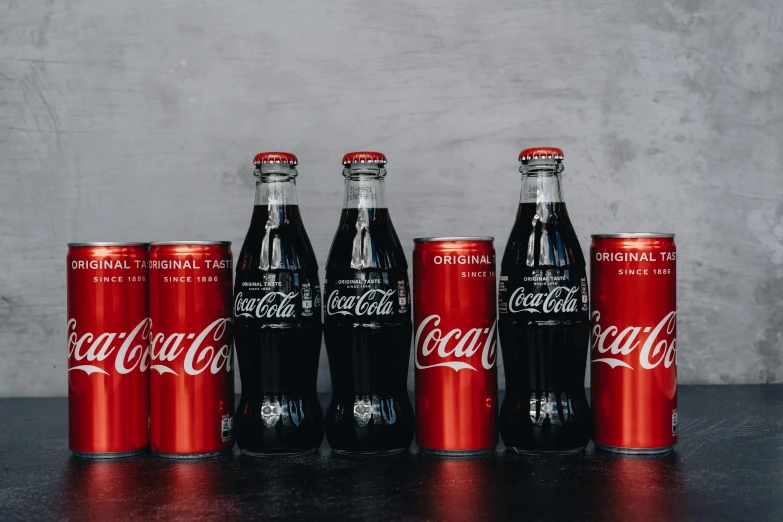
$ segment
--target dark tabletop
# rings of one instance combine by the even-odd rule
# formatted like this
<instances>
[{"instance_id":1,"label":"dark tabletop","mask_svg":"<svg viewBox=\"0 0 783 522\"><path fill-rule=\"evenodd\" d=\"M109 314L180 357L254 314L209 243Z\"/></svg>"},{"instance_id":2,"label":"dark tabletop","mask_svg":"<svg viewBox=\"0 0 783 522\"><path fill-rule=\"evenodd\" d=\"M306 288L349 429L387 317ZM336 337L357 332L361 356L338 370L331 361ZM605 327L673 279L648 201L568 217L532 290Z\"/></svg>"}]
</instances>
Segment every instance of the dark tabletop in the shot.
<instances>
[{"instance_id":1,"label":"dark tabletop","mask_svg":"<svg viewBox=\"0 0 783 522\"><path fill-rule=\"evenodd\" d=\"M67 438L67 407L65 399L0 399L0 519L232 519L291 518L301 519L468 520L509 519L540 520L783 520L783 385L760 386L701 386L680 388L680 441L674 453L660 458L623 458L596 453L591 444L583 455L568 457L529 457L506 453L501 446L494 455L472 459L440 459L418 454L416 447L402 457L350 458L333 455L325 443L316 455L292 458L280 457L257 459L237 456L198 462L172 462L147 456L114 462L85 462L70 456Z\"/></svg>"}]
</instances>

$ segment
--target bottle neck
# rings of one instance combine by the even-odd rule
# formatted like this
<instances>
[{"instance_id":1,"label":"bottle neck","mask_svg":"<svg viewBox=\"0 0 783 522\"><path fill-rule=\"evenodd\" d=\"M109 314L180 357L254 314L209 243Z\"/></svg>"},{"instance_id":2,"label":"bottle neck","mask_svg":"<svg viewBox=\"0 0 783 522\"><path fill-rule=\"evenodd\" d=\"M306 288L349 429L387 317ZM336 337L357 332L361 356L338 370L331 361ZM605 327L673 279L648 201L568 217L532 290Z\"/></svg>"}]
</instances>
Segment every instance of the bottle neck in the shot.
<instances>
[{"instance_id":1,"label":"bottle neck","mask_svg":"<svg viewBox=\"0 0 783 522\"><path fill-rule=\"evenodd\" d=\"M345 181L345 189L343 205L343 209L365 209L386 208L384 192L384 178L386 174L385 168L379 164L354 164L344 167L343 174Z\"/></svg>"},{"instance_id":2,"label":"bottle neck","mask_svg":"<svg viewBox=\"0 0 783 522\"><path fill-rule=\"evenodd\" d=\"M254 174L256 178L255 201L255 206L287 206L298 205L295 179L298 174L295 166L286 164L268 164L264 163L259 165Z\"/></svg>"},{"instance_id":3,"label":"bottle neck","mask_svg":"<svg viewBox=\"0 0 783 522\"><path fill-rule=\"evenodd\" d=\"M556 203L563 203L563 197L562 182L561 173L564 167L560 161L531 160L526 164L521 165L520 170L522 174L522 188L520 198L520 204L526 204L533 203L537 204Z\"/></svg>"}]
</instances>

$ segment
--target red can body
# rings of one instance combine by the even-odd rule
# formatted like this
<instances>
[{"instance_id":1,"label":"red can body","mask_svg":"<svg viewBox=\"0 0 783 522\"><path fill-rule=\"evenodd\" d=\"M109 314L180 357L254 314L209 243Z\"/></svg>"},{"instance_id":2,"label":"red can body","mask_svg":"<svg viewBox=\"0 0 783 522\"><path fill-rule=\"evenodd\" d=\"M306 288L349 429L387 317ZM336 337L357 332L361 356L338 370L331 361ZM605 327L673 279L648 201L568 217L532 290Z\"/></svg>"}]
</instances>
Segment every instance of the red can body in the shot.
<instances>
[{"instance_id":1,"label":"red can body","mask_svg":"<svg viewBox=\"0 0 783 522\"><path fill-rule=\"evenodd\" d=\"M448 455L473 454L494 451L498 441L497 426L497 402L496 271L493 238L421 238L415 240L413 256L414 336L416 420L416 444L425 452Z\"/></svg>"},{"instance_id":2,"label":"red can body","mask_svg":"<svg viewBox=\"0 0 783 522\"><path fill-rule=\"evenodd\" d=\"M676 250L672 234L613 234L609 235L594 235L590 253L591 277L591 404L594 421L593 440L597 448L620 453L660 453L670 451L677 441L676 294Z\"/></svg>"},{"instance_id":3,"label":"red can body","mask_svg":"<svg viewBox=\"0 0 783 522\"><path fill-rule=\"evenodd\" d=\"M232 435L234 399L232 332L232 255L229 242L206 242L189 242L151 243L149 257L150 277L151 357L150 393L151 409L151 449L158 455L175 458L209 456L230 450L233 445Z\"/></svg>"},{"instance_id":4,"label":"red can body","mask_svg":"<svg viewBox=\"0 0 783 522\"><path fill-rule=\"evenodd\" d=\"M67 301L69 448L78 456L105 458L121 457L143 452L149 447L149 341L147 243L70 243L67 258Z\"/></svg>"}]
</instances>

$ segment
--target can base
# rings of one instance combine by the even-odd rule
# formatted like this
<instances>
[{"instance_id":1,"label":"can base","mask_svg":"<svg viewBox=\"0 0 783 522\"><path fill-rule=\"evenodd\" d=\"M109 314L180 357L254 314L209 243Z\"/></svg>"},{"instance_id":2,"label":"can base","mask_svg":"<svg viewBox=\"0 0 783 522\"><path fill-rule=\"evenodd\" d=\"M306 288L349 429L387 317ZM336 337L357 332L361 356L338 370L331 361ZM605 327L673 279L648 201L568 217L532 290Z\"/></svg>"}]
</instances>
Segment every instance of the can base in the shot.
<instances>
[{"instance_id":1,"label":"can base","mask_svg":"<svg viewBox=\"0 0 783 522\"><path fill-rule=\"evenodd\" d=\"M253 457L259 458L272 457L283 457L298 456L309 455L317 452L318 448L314 448L312 449L297 451L266 452L254 452L241 449L241 453L248 456Z\"/></svg>"},{"instance_id":2,"label":"can base","mask_svg":"<svg viewBox=\"0 0 783 522\"><path fill-rule=\"evenodd\" d=\"M533 450L525 448L520 448L508 446L506 449L514 453L532 456L562 456L575 455L583 452L584 448L582 447L573 449L559 450Z\"/></svg>"},{"instance_id":3,"label":"can base","mask_svg":"<svg viewBox=\"0 0 783 522\"><path fill-rule=\"evenodd\" d=\"M401 448L389 450L367 451L337 450L333 448L332 451L337 454L343 456L357 456L361 457L365 456L369 457L376 456L387 456L398 455L408 451L408 448Z\"/></svg>"},{"instance_id":4,"label":"can base","mask_svg":"<svg viewBox=\"0 0 783 522\"><path fill-rule=\"evenodd\" d=\"M127 458L142 455L148 452L148 448L143 448L143 449L121 452L95 453L82 452L71 450L73 456L81 459L92 460L110 460Z\"/></svg>"},{"instance_id":5,"label":"can base","mask_svg":"<svg viewBox=\"0 0 783 522\"><path fill-rule=\"evenodd\" d=\"M212 452L187 454L171 453L152 451L152 454L156 457L175 460L194 460L214 458L230 454L231 450L223 450Z\"/></svg>"},{"instance_id":6,"label":"can base","mask_svg":"<svg viewBox=\"0 0 783 522\"><path fill-rule=\"evenodd\" d=\"M466 458L490 454L494 453L496 448L497 447L493 447L469 450L445 450L419 447L420 452L428 455L449 458Z\"/></svg>"},{"instance_id":7,"label":"can base","mask_svg":"<svg viewBox=\"0 0 783 522\"><path fill-rule=\"evenodd\" d=\"M596 448L600 451L610 453L632 456L657 456L666 454L672 452L674 448L674 445L660 448L626 448L610 446L594 443Z\"/></svg>"}]
</instances>

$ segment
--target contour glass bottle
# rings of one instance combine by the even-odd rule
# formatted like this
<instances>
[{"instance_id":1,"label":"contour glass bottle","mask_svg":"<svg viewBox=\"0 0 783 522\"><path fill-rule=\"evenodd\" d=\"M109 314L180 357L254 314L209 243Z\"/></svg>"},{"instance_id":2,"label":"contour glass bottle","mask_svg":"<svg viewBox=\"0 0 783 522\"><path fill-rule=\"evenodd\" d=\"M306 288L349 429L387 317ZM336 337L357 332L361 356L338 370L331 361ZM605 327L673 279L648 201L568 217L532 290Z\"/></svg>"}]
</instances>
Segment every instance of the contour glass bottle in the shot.
<instances>
[{"instance_id":1,"label":"contour glass bottle","mask_svg":"<svg viewBox=\"0 0 783 522\"><path fill-rule=\"evenodd\" d=\"M499 332L506 379L506 392L499 418L500 433L506 446L515 451L535 453L569 453L581 451L589 441L591 430L591 416L585 393L584 380L590 332L588 292L585 261L562 196L563 152L556 148L524 149L520 155L522 179L522 189L519 208L502 260L499 290Z\"/></svg>"},{"instance_id":2,"label":"contour glass bottle","mask_svg":"<svg viewBox=\"0 0 783 522\"><path fill-rule=\"evenodd\" d=\"M259 153L254 159L256 183L255 204L250 226L237 263L234 298L234 334L242 387L242 392L236 415L235 439L243 453L253 455L306 453L318 449L323 438L323 413L317 398L316 385L321 344L321 298L317 261L301 220L296 193L297 159L293 154L280 152Z\"/></svg>"},{"instance_id":3,"label":"contour glass bottle","mask_svg":"<svg viewBox=\"0 0 783 522\"><path fill-rule=\"evenodd\" d=\"M333 450L338 453L385 454L406 451L412 441L415 427L413 409L407 393L407 377L412 329L409 284L406 259L390 218L384 197L385 155L375 152L354 152L344 156L345 197L340 221L327 262L324 298L324 330L333 390L332 400L326 415L326 436Z\"/></svg>"}]
</instances>

